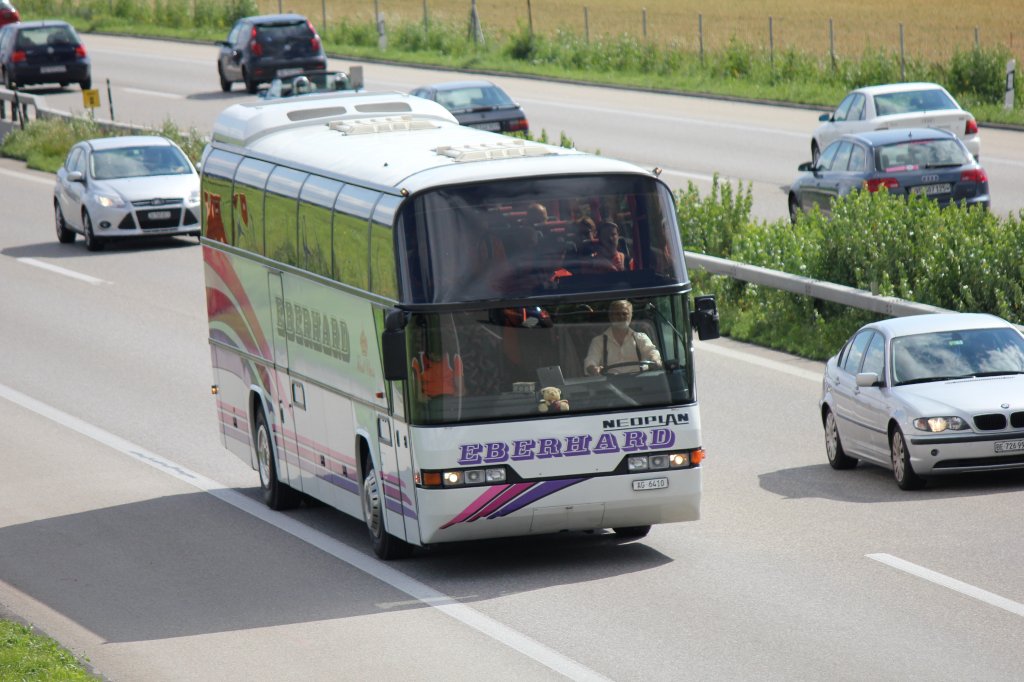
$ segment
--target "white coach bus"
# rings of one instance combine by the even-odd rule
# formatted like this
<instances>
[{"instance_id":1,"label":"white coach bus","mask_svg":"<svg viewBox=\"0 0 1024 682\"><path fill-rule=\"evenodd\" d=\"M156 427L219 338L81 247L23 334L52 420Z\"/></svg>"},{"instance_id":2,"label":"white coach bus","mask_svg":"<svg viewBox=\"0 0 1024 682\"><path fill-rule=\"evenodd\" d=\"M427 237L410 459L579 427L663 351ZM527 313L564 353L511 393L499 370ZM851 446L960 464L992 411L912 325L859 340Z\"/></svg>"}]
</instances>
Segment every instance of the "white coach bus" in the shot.
<instances>
[{"instance_id":1,"label":"white coach bus","mask_svg":"<svg viewBox=\"0 0 1024 682\"><path fill-rule=\"evenodd\" d=\"M608 528L625 537L642 537L656 523L696 520L700 516L702 443L692 355L693 327L703 339L719 335L714 298L692 300L671 192L655 174L623 162L460 126L446 109L429 101L398 93L356 93L229 106L218 118L201 164L204 207L203 244L210 343L221 435L226 447L257 469L266 503L275 510L294 507L306 494L366 522L374 551L383 559L407 555L412 547L474 539Z\"/></svg>"}]
</instances>

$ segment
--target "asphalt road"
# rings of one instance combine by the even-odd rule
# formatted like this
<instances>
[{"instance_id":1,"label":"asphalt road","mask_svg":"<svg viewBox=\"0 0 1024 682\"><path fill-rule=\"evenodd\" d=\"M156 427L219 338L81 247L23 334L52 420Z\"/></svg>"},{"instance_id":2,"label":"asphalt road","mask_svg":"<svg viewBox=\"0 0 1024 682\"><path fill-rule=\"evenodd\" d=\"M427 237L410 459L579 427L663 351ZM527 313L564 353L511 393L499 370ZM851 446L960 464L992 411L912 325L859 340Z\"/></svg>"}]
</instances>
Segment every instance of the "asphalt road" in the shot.
<instances>
[{"instance_id":1,"label":"asphalt road","mask_svg":"<svg viewBox=\"0 0 1024 682\"><path fill-rule=\"evenodd\" d=\"M1024 474L947 478L918 493L900 492L888 472L870 466L836 473L826 463L817 410L821 365L725 340L697 343L698 379L707 450L702 521L657 527L643 540L624 543L605 533L459 544L386 565L372 557L362 524L321 506L273 514L257 503L258 477L219 445L211 395L200 250L191 239L115 247L96 254L55 241L52 219L52 178L0 159L0 283L0 603L68 645L111 680L478 679L736 680L740 679L1017 680L1024 629L1024 540L1019 533ZM169 101L181 113L245 98L217 92L211 67L180 87L208 95ZM139 95L138 116L157 115L154 96ZM172 44L164 61L177 69L188 62ZM570 88L551 107L597 89ZM104 42L88 41L98 65L104 57ZM167 79L156 88L171 94L179 81Z\"/></svg>"},{"instance_id":2,"label":"asphalt road","mask_svg":"<svg viewBox=\"0 0 1024 682\"><path fill-rule=\"evenodd\" d=\"M535 136L543 130L555 142L564 131L581 149L631 161L644 167L664 169L666 181L678 188L692 182L706 195L714 175L751 186L754 217L772 220L788 216L785 189L797 176L797 165L810 159L810 135L818 124L819 111L557 83L538 79L495 77L496 81L525 107ZM103 108L97 111L98 118L110 118L108 82L116 120L157 127L169 118L182 127L208 132L218 113L231 103L254 100L239 82L228 95L219 90L216 68L217 46L92 35L85 38L93 64L93 85L102 91ZM994 212L1004 215L1024 208L1024 133L982 127L982 161L989 175ZM331 68L345 69L352 64L363 65L367 89L407 91L421 84L467 76L424 69L331 59ZM83 112L80 90L72 87L64 90L41 90L49 107Z\"/></svg>"}]
</instances>

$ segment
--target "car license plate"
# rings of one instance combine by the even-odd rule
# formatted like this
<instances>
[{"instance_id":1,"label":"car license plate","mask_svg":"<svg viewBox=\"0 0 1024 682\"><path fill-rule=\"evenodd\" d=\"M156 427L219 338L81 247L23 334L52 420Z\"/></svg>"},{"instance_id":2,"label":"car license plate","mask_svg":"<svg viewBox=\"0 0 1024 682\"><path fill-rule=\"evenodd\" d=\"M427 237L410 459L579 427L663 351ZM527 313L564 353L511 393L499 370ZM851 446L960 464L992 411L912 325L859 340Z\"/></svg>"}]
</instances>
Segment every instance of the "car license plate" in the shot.
<instances>
[{"instance_id":1,"label":"car license plate","mask_svg":"<svg viewBox=\"0 0 1024 682\"><path fill-rule=\"evenodd\" d=\"M279 77L285 77L294 76L302 73L304 69L300 68L288 68L286 69L279 69L276 74Z\"/></svg>"},{"instance_id":2,"label":"car license plate","mask_svg":"<svg viewBox=\"0 0 1024 682\"><path fill-rule=\"evenodd\" d=\"M484 122L472 124L473 127L477 127L479 129L490 131L500 131L501 127L500 122Z\"/></svg>"},{"instance_id":3,"label":"car license plate","mask_svg":"<svg viewBox=\"0 0 1024 682\"><path fill-rule=\"evenodd\" d=\"M994 443L994 452L999 453L1019 452L1024 451L1024 440L1015 440L1011 441L1000 441Z\"/></svg>"},{"instance_id":4,"label":"car license plate","mask_svg":"<svg viewBox=\"0 0 1024 682\"><path fill-rule=\"evenodd\" d=\"M171 217L171 211L167 210L162 210L158 211L151 211L147 214L149 219L156 220L160 220L167 219Z\"/></svg>"},{"instance_id":5,"label":"car license plate","mask_svg":"<svg viewBox=\"0 0 1024 682\"><path fill-rule=\"evenodd\" d=\"M933 184L911 187L910 192L916 194L924 194L929 195L950 193L951 189L951 183L940 183L936 184Z\"/></svg>"},{"instance_id":6,"label":"car license plate","mask_svg":"<svg viewBox=\"0 0 1024 682\"><path fill-rule=\"evenodd\" d=\"M632 481L632 489L635 491L640 491L662 489L667 488L669 484L669 481L667 477L660 478L637 480Z\"/></svg>"},{"instance_id":7,"label":"car license plate","mask_svg":"<svg viewBox=\"0 0 1024 682\"><path fill-rule=\"evenodd\" d=\"M61 73L66 73L66 66L62 65L58 65L56 66L44 66L40 68L40 73L44 74Z\"/></svg>"}]
</instances>

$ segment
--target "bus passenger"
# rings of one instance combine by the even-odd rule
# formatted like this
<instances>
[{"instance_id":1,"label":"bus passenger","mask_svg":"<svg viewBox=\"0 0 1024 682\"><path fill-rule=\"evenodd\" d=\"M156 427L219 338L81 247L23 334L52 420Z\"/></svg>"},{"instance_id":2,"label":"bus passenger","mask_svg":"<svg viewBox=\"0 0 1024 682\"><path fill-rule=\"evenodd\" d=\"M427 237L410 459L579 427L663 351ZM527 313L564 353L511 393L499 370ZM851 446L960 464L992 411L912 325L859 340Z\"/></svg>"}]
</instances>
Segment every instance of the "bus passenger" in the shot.
<instances>
[{"instance_id":1,"label":"bus passenger","mask_svg":"<svg viewBox=\"0 0 1024 682\"><path fill-rule=\"evenodd\" d=\"M661 354L648 335L630 328L633 312L632 303L627 300L618 300L611 303L608 310L610 325L606 330L591 341L584 363L584 369L587 375L631 373L642 371L648 367L661 368Z\"/></svg>"},{"instance_id":2,"label":"bus passenger","mask_svg":"<svg viewBox=\"0 0 1024 682\"><path fill-rule=\"evenodd\" d=\"M626 263L625 254L619 250L619 243L620 233L618 225L612 222L604 221L597 225L598 242L594 252L593 265L595 270L599 272L618 271L625 270Z\"/></svg>"}]
</instances>

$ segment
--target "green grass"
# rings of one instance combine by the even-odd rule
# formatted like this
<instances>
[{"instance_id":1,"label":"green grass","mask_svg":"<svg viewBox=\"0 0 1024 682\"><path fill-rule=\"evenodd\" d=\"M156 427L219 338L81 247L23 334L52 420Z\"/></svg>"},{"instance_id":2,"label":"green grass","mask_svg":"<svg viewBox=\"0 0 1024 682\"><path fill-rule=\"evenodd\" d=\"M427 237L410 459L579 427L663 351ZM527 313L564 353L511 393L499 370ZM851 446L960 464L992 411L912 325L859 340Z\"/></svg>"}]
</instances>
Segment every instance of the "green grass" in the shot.
<instances>
[{"instance_id":1,"label":"green grass","mask_svg":"<svg viewBox=\"0 0 1024 682\"><path fill-rule=\"evenodd\" d=\"M36 634L30 626L7 620L0 620L0 680L21 681L45 680L50 681L91 681L98 679L87 672L84 666L70 653L50 638Z\"/></svg>"}]
</instances>

